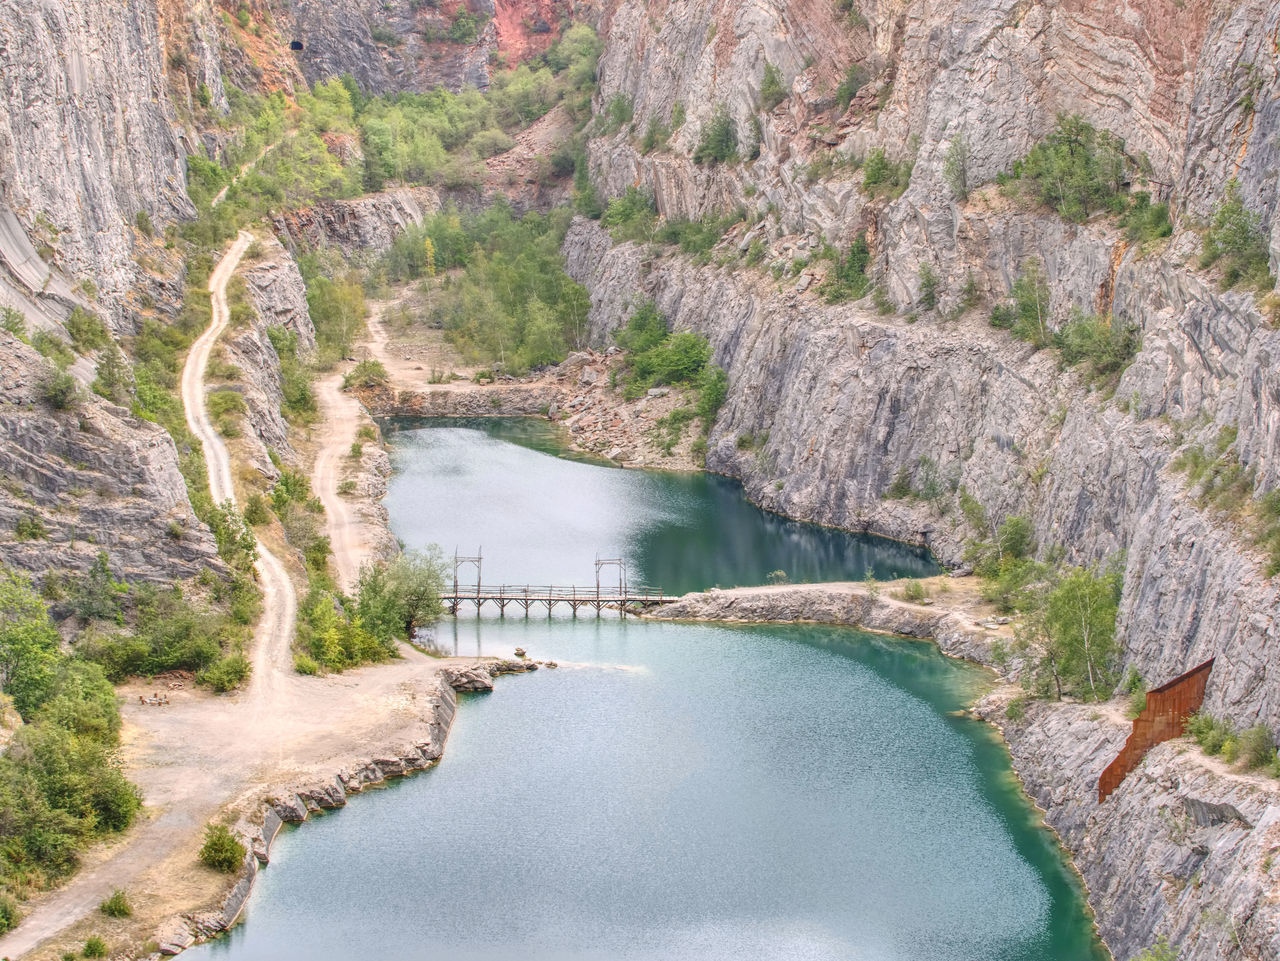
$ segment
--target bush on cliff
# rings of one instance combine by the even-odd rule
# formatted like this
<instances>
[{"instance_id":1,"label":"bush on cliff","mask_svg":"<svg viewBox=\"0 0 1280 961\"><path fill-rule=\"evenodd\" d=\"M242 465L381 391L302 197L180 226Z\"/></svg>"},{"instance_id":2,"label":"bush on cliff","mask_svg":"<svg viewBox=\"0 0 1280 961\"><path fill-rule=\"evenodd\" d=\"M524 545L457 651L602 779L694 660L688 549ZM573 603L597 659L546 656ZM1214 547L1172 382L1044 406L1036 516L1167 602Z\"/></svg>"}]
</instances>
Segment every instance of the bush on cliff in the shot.
<instances>
[{"instance_id":1,"label":"bush on cliff","mask_svg":"<svg viewBox=\"0 0 1280 961\"><path fill-rule=\"evenodd\" d=\"M1201 265L1207 267L1218 265L1222 267L1222 286L1226 289L1239 285L1255 288L1260 291L1271 291L1277 283L1269 268L1269 253L1267 237L1263 229L1261 215L1245 207L1240 194L1239 182L1233 180L1227 185L1226 194L1221 204L1215 209L1210 227L1205 236Z\"/></svg>"}]
</instances>

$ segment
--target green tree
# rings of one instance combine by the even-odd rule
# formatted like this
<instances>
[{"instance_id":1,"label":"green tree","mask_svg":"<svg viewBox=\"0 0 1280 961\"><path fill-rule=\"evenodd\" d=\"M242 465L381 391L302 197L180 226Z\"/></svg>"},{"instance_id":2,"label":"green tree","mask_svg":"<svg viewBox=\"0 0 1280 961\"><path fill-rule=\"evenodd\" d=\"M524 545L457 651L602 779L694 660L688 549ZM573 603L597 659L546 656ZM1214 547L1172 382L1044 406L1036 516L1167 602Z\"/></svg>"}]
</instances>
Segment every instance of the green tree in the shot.
<instances>
[{"instance_id":1,"label":"green tree","mask_svg":"<svg viewBox=\"0 0 1280 961\"><path fill-rule=\"evenodd\" d=\"M1178 952L1168 941L1164 936L1160 936L1152 946L1141 952L1133 958L1133 961L1178 961L1179 956Z\"/></svg>"},{"instance_id":2,"label":"green tree","mask_svg":"<svg viewBox=\"0 0 1280 961\"><path fill-rule=\"evenodd\" d=\"M17 709L24 719L30 719L52 690L59 656L58 651L59 636L48 616L46 607L26 575L5 567L0 569L0 687L11 696Z\"/></svg>"},{"instance_id":3,"label":"green tree","mask_svg":"<svg viewBox=\"0 0 1280 961\"><path fill-rule=\"evenodd\" d=\"M1113 682L1112 669L1118 647L1115 637L1115 627L1123 576L1119 570L1103 571L1077 567L1065 572L1047 598L1044 613L1044 630L1047 640L1047 655L1059 696L1065 686L1069 688L1083 687L1087 683L1089 696L1096 701L1108 695Z\"/></svg>"},{"instance_id":4,"label":"green tree","mask_svg":"<svg viewBox=\"0 0 1280 961\"><path fill-rule=\"evenodd\" d=\"M761 88L761 100L763 109L767 112L771 112L775 108L789 95L779 68L766 60Z\"/></svg>"},{"instance_id":5,"label":"green tree","mask_svg":"<svg viewBox=\"0 0 1280 961\"><path fill-rule=\"evenodd\" d=\"M943 176L954 196L962 202L968 198L969 192L967 169L969 150L965 135L962 131L952 139L947 151L944 162Z\"/></svg>"},{"instance_id":6,"label":"green tree","mask_svg":"<svg viewBox=\"0 0 1280 961\"><path fill-rule=\"evenodd\" d=\"M735 122L722 103L703 128L701 136L692 158L697 164L729 162L737 159L738 136Z\"/></svg>"},{"instance_id":7,"label":"green tree","mask_svg":"<svg viewBox=\"0 0 1280 961\"><path fill-rule=\"evenodd\" d=\"M118 346L114 341L109 341L100 354L97 366L96 378L92 386L93 390L101 396L117 404L127 404L134 389L134 378L128 361Z\"/></svg>"},{"instance_id":8,"label":"green tree","mask_svg":"<svg viewBox=\"0 0 1280 961\"><path fill-rule=\"evenodd\" d=\"M1033 256L1024 262L1020 273L1011 290L1011 301L996 306L992 311L991 326L1010 329L1014 336L1032 343L1039 348L1049 346L1053 341L1053 333L1050 324L1050 291L1041 261Z\"/></svg>"},{"instance_id":9,"label":"green tree","mask_svg":"<svg viewBox=\"0 0 1280 961\"><path fill-rule=\"evenodd\" d=\"M1262 219L1259 214L1246 208L1241 197L1239 183L1234 179L1228 183L1223 201L1215 210L1210 228L1206 235L1201 263L1205 268L1221 261L1224 267L1223 286L1228 288L1242 282L1267 291L1275 286L1275 279L1270 273L1267 240L1262 228Z\"/></svg>"}]
</instances>

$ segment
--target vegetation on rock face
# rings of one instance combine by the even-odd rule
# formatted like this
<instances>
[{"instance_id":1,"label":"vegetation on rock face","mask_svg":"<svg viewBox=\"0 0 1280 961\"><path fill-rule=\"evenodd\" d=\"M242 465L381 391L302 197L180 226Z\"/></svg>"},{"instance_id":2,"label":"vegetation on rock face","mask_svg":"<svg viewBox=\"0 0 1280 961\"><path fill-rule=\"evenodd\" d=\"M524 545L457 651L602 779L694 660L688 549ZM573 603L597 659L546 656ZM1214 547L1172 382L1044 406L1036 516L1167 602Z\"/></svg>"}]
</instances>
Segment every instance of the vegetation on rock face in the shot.
<instances>
[{"instance_id":1,"label":"vegetation on rock face","mask_svg":"<svg viewBox=\"0 0 1280 961\"><path fill-rule=\"evenodd\" d=\"M1217 440L1207 449L1200 445L1189 445L1170 464L1173 470L1185 473L1189 484L1197 489L1197 502L1202 508L1220 512L1246 533L1252 542L1268 555L1267 576L1280 574L1280 489L1265 492L1258 490L1257 470L1242 464L1236 451L1237 430L1232 426L1220 430Z\"/></svg>"},{"instance_id":2,"label":"vegetation on rock face","mask_svg":"<svg viewBox=\"0 0 1280 961\"><path fill-rule=\"evenodd\" d=\"M719 105L711 118L703 127L699 142L692 156L695 163L702 164L713 164L737 161L738 157L738 134L736 124L724 105Z\"/></svg>"},{"instance_id":3,"label":"vegetation on rock face","mask_svg":"<svg viewBox=\"0 0 1280 961\"><path fill-rule=\"evenodd\" d=\"M859 299L867 294L871 287L870 264L871 256L865 233L861 233L854 241L847 254L839 259L834 267L828 274L820 290L828 303L840 303Z\"/></svg>"},{"instance_id":4,"label":"vegetation on rock face","mask_svg":"<svg viewBox=\"0 0 1280 961\"><path fill-rule=\"evenodd\" d=\"M1229 764L1238 764L1245 770L1251 771L1258 770L1280 779L1280 759L1277 755L1276 739L1274 733L1264 725L1257 725L1240 732L1228 721L1220 719L1202 711L1187 720L1186 733L1210 756L1220 756Z\"/></svg>"},{"instance_id":5,"label":"vegetation on rock face","mask_svg":"<svg viewBox=\"0 0 1280 961\"><path fill-rule=\"evenodd\" d=\"M300 653L295 664L302 674L344 670L361 664L386 660L396 655L396 643L410 638L414 629L434 621L442 612L441 595L444 588L445 564L440 550L434 546L423 552L405 552L389 562L365 565L361 570L354 598L346 598L322 577L312 577L312 589L300 606L298 638Z\"/></svg>"},{"instance_id":6,"label":"vegetation on rock face","mask_svg":"<svg viewBox=\"0 0 1280 961\"><path fill-rule=\"evenodd\" d=\"M76 869L79 851L93 840L122 831L130 825L141 805L136 789L124 777L114 756L121 725L114 689L98 666L67 656L60 651L60 638L41 599L25 576L0 567L0 685L24 721L0 761L0 885L21 896L55 882ZM0 905L0 924L16 922L16 908L7 896Z\"/></svg>"},{"instance_id":7,"label":"vegetation on rock face","mask_svg":"<svg viewBox=\"0 0 1280 961\"><path fill-rule=\"evenodd\" d=\"M1233 180L1228 184L1224 200L1215 210L1210 227L1205 236L1201 265L1207 267L1218 265L1222 267L1222 286L1227 289L1240 285L1263 291L1275 289L1276 281L1270 270L1268 240L1262 229L1262 220L1259 214L1246 208L1242 201L1238 182Z\"/></svg>"},{"instance_id":8,"label":"vegetation on rock face","mask_svg":"<svg viewBox=\"0 0 1280 961\"><path fill-rule=\"evenodd\" d=\"M772 63L766 61L761 87L761 106L767 112L771 112L788 96L789 92L783 80L780 70Z\"/></svg>"},{"instance_id":9,"label":"vegetation on rock face","mask_svg":"<svg viewBox=\"0 0 1280 961\"><path fill-rule=\"evenodd\" d=\"M1026 261L1010 292L1010 299L995 305L990 320L991 326L1009 330L1014 336L1039 348L1054 347L1059 349L1063 367L1082 366L1091 384L1113 388L1139 349L1140 341L1136 328L1113 317L1105 318L1074 311L1068 321L1057 330L1053 326L1048 282L1039 259L1031 258Z\"/></svg>"},{"instance_id":10,"label":"vegetation on rock face","mask_svg":"<svg viewBox=\"0 0 1280 961\"><path fill-rule=\"evenodd\" d=\"M998 177L997 182L1010 194L1023 196L1050 207L1065 219L1081 224L1093 214L1104 211L1121 216L1120 224L1126 227L1130 241L1140 243L1169 236L1172 232L1167 203L1152 204L1149 192L1128 193L1130 179L1141 176L1141 170L1124 154L1124 142L1106 130L1099 131L1078 115L1060 115L1053 131L1024 158L1014 164L1011 172Z\"/></svg>"},{"instance_id":11,"label":"vegetation on rock face","mask_svg":"<svg viewBox=\"0 0 1280 961\"><path fill-rule=\"evenodd\" d=\"M1124 574L1116 563L1106 567L1060 567L1052 551L1047 561L1035 561L1036 546L1029 519L1015 515L997 526L991 539L970 542L966 555L984 582L984 595L1003 610L1019 614L1018 653L1032 662L1032 669L1024 680L1040 696L1069 694L1094 700L1109 698L1118 678L1117 661L1122 650L1114 634ZM981 530L993 530L985 512L977 502L962 493L962 508L968 520Z\"/></svg>"}]
</instances>

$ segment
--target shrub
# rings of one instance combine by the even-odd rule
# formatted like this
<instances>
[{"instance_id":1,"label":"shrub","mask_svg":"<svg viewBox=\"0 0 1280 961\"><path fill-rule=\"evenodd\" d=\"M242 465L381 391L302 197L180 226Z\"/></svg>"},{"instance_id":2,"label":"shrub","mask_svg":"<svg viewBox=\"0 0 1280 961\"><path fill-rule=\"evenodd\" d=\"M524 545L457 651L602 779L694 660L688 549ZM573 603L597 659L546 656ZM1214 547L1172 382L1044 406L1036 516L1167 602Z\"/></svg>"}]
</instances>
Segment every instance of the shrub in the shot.
<instances>
[{"instance_id":1,"label":"shrub","mask_svg":"<svg viewBox=\"0 0 1280 961\"><path fill-rule=\"evenodd\" d=\"M270 522L271 516L266 500L261 494L255 493L250 495L247 500L243 516L246 523L252 526L260 526Z\"/></svg>"},{"instance_id":2,"label":"shrub","mask_svg":"<svg viewBox=\"0 0 1280 961\"><path fill-rule=\"evenodd\" d=\"M1064 365L1070 367L1082 364L1086 365L1088 378L1095 383L1109 384L1113 387L1138 351L1140 343L1137 327L1120 322L1112 317L1105 318L1076 312L1071 319L1053 338L1054 343L1060 350Z\"/></svg>"},{"instance_id":3,"label":"shrub","mask_svg":"<svg viewBox=\"0 0 1280 961\"><path fill-rule=\"evenodd\" d=\"M918 304L923 310L934 310L938 304L938 294L941 283L940 279L929 263L922 263L919 270L919 275L920 294Z\"/></svg>"},{"instance_id":4,"label":"shrub","mask_svg":"<svg viewBox=\"0 0 1280 961\"><path fill-rule=\"evenodd\" d=\"M865 84L868 78L868 73L862 65L855 63L848 68L842 81L835 91L835 99L841 111L847 110L853 98L861 87Z\"/></svg>"},{"instance_id":5,"label":"shrub","mask_svg":"<svg viewBox=\"0 0 1280 961\"><path fill-rule=\"evenodd\" d=\"M1201 266L1208 267L1221 262L1223 267L1222 286L1227 289L1241 284L1261 290L1270 290L1275 287L1275 278L1270 274L1267 238L1262 228L1262 218L1258 213L1248 210L1243 203L1238 182L1234 180L1228 182L1225 199L1215 210L1210 228L1205 237Z\"/></svg>"},{"instance_id":6,"label":"shrub","mask_svg":"<svg viewBox=\"0 0 1280 961\"><path fill-rule=\"evenodd\" d=\"M720 105L711 118L703 128L699 142L692 158L698 164L708 163L712 164L737 160L738 137L735 123L724 105Z\"/></svg>"},{"instance_id":7,"label":"shrub","mask_svg":"<svg viewBox=\"0 0 1280 961\"><path fill-rule=\"evenodd\" d=\"M25 515L18 518L15 524L15 535L19 541L42 540L48 538L48 531L41 518L35 515Z\"/></svg>"},{"instance_id":8,"label":"shrub","mask_svg":"<svg viewBox=\"0 0 1280 961\"><path fill-rule=\"evenodd\" d=\"M14 898L6 894L0 894L0 935L16 927L21 917L18 905Z\"/></svg>"},{"instance_id":9,"label":"shrub","mask_svg":"<svg viewBox=\"0 0 1280 961\"><path fill-rule=\"evenodd\" d=\"M354 387L371 388L383 386L389 383L389 375L384 365L378 360L366 359L359 362L349 373L344 376L343 383L344 390Z\"/></svg>"},{"instance_id":10,"label":"shrub","mask_svg":"<svg viewBox=\"0 0 1280 961\"><path fill-rule=\"evenodd\" d=\"M1133 194L1131 206L1121 218L1120 225L1126 228L1129 241L1133 243L1143 243L1172 235L1172 224L1170 219L1168 203L1151 204L1149 192L1140 191Z\"/></svg>"},{"instance_id":11,"label":"shrub","mask_svg":"<svg viewBox=\"0 0 1280 961\"><path fill-rule=\"evenodd\" d=\"M109 917L118 918L128 917L132 915L132 907L124 890L120 889L115 889L110 897L100 904L100 911Z\"/></svg>"},{"instance_id":12,"label":"shrub","mask_svg":"<svg viewBox=\"0 0 1280 961\"><path fill-rule=\"evenodd\" d=\"M82 953L84 958L96 959L108 957L108 947L105 941L100 937L95 935L89 937L86 941Z\"/></svg>"},{"instance_id":13,"label":"shrub","mask_svg":"<svg viewBox=\"0 0 1280 961\"><path fill-rule=\"evenodd\" d=\"M349 451L349 457L353 459L358 459L362 458L363 452L363 444L358 441L351 443Z\"/></svg>"},{"instance_id":14,"label":"shrub","mask_svg":"<svg viewBox=\"0 0 1280 961\"><path fill-rule=\"evenodd\" d=\"M112 342L110 335L101 319L97 315L76 306L67 319L64 325L71 340L72 346L77 353L83 354L105 347Z\"/></svg>"},{"instance_id":15,"label":"shrub","mask_svg":"<svg viewBox=\"0 0 1280 961\"><path fill-rule=\"evenodd\" d=\"M761 99L763 110L770 112L788 97L788 91L783 81L781 73L776 66L766 60L761 88Z\"/></svg>"},{"instance_id":16,"label":"shrub","mask_svg":"<svg viewBox=\"0 0 1280 961\"><path fill-rule=\"evenodd\" d=\"M139 232L148 238L154 237L154 227L148 211L144 210L139 210L135 217L135 225Z\"/></svg>"},{"instance_id":17,"label":"shrub","mask_svg":"<svg viewBox=\"0 0 1280 961\"><path fill-rule=\"evenodd\" d=\"M297 652L294 656L294 668L297 673L307 676L313 676L319 674L320 670L320 666L318 662L308 654L301 652Z\"/></svg>"},{"instance_id":18,"label":"shrub","mask_svg":"<svg viewBox=\"0 0 1280 961\"><path fill-rule=\"evenodd\" d=\"M1005 715L1011 721L1018 722L1024 719L1029 698L1024 695L1013 698L1006 707Z\"/></svg>"},{"instance_id":19,"label":"shrub","mask_svg":"<svg viewBox=\"0 0 1280 961\"><path fill-rule=\"evenodd\" d=\"M355 480L348 479L340 482L337 488L338 495L347 496L354 495L358 489Z\"/></svg>"},{"instance_id":20,"label":"shrub","mask_svg":"<svg viewBox=\"0 0 1280 961\"><path fill-rule=\"evenodd\" d=\"M236 689L250 676L251 664L242 654L232 654L220 658L197 674L197 682L207 686L218 693L224 693Z\"/></svg>"},{"instance_id":21,"label":"shrub","mask_svg":"<svg viewBox=\"0 0 1280 961\"><path fill-rule=\"evenodd\" d=\"M917 603L924 600L928 597L928 592L925 585L920 580L909 580L903 587L902 594L904 600Z\"/></svg>"},{"instance_id":22,"label":"shrub","mask_svg":"<svg viewBox=\"0 0 1280 961\"><path fill-rule=\"evenodd\" d=\"M46 330L39 330L34 333L30 340L31 346L51 361L57 369L63 370L75 361L75 355L66 341L60 337Z\"/></svg>"},{"instance_id":23,"label":"shrub","mask_svg":"<svg viewBox=\"0 0 1280 961\"><path fill-rule=\"evenodd\" d=\"M1256 725L1239 734L1239 755L1247 769L1265 768L1272 764L1277 754L1275 738L1270 730L1264 725Z\"/></svg>"},{"instance_id":24,"label":"shrub","mask_svg":"<svg viewBox=\"0 0 1280 961\"><path fill-rule=\"evenodd\" d=\"M239 869L246 856L246 848L234 838L226 826L211 824L206 827L205 839L198 856L201 862L214 870L224 873L234 873Z\"/></svg>"},{"instance_id":25,"label":"shrub","mask_svg":"<svg viewBox=\"0 0 1280 961\"><path fill-rule=\"evenodd\" d=\"M67 410L76 407L83 398L77 381L72 375L64 371L55 371L49 373L41 383L40 396L50 407L56 410Z\"/></svg>"},{"instance_id":26,"label":"shrub","mask_svg":"<svg viewBox=\"0 0 1280 961\"><path fill-rule=\"evenodd\" d=\"M1220 720L1202 711L1189 718L1185 726L1186 733L1196 741L1206 754L1215 755L1221 753L1228 740L1232 738L1234 731L1228 722Z\"/></svg>"},{"instance_id":27,"label":"shrub","mask_svg":"<svg viewBox=\"0 0 1280 961\"><path fill-rule=\"evenodd\" d=\"M820 289L828 303L839 303L859 299L866 295L871 286L871 279L869 274L870 262L870 252L864 232L856 237L846 256L840 259L834 268L829 272Z\"/></svg>"},{"instance_id":28,"label":"shrub","mask_svg":"<svg viewBox=\"0 0 1280 961\"><path fill-rule=\"evenodd\" d=\"M1082 222L1093 212L1104 208L1116 213L1122 212L1126 202L1122 193L1127 173L1123 142L1107 131L1097 131L1080 116L1059 115L1053 132L1033 148L1026 158L1015 163L1012 175L1002 175L1001 182L1007 184L1017 179L1039 201L1051 207L1067 220Z\"/></svg>"},{"instance_id":29,"label":"shrub","mask_svg":"<svg viewBox=\"0 0 1280 961\"><path fill-rule=\"evenodd\" d=\"M1131 961L1178 961L1179 954L1176 948L1170 945L1165 937L1161 936L1149 947L1134 957Z\"/></svg>"},{"instance_id":30,"label":"shrub","mask_svg":"<svg viewBox=\"0 0 1280 961\"><path fill-rule=\"evenodd\" d=\"M910 161L894 162L889 160L883 148L876 147L869 152L864 162L863 169L864 175L863 188L868 194L895 197L904 192L909 183L913 165Z\"/></svg>"},{"instance_id":31,"label":"shrub","mask_svg":"<svg viewBox=\"0 0 1280 961\"><path fill-rule=\"evenodd\" d=\"M1023 265L1020 273L1011 290L1011 302L1002 303L993 308L990 322L992 326L1011 330L1015 337L1032 343L1039 348L1047 346L1052 342L1052 331L1050 325L1050 292L1041 261L1036 258L1029 258Z\"/></svg>"},{"instance_id":32,"label":"shrub","mask_svg":"<svg viewBox=\"0 0 1280 961\"><path fill-rule=\"evenodd\" d=\"M26 320L25 315L20 311L12 307L5 306L0 308L0 328L16 337L23 342L27 342Z\"/></svg>"}]
</instances>

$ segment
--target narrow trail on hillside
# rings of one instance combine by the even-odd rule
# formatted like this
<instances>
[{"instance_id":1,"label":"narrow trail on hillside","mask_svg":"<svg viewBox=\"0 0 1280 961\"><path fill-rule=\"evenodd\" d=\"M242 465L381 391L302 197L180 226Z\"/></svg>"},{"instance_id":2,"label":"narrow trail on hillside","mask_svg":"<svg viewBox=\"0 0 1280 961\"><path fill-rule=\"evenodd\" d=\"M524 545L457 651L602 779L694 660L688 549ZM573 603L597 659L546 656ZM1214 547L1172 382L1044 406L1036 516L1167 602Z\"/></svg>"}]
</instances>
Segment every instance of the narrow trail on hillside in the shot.
<instances>
[{"instance_id":1,"label":"narrow trail on hillside","mask_svg":"<svg viewBox=\"0 0 1280 961\"><path fill-rule=\"evenodd\" d=\"M194 343L188 355L182 378L181 388L188 426L201 441L207 466L211 495L216 503L236 503L229 452L209 418L204 383L208 361L219 338L228 325L230 315L226 292L227 284L254 237L246 231L242 231L211 273L209 283L212 302L212 319L209 327ZM293 585L283 565L271 551L259 542L256 567L263 596L263 611L256 630L251 658L253 669L249 683L249 700L255 713L263 713L278 689L280 674L290 669L290 649L296 621L296 596Z\"/></svg>"},{"instance_id":2,"label":"narrow trail on hillside","mask_svg":"<svg viewBox=\"0 0 1280 961\"><path fill-rule=\"evenodd\" d=\"M348 593L355 588L361 564L369 558L372 548L367 526L359 517L354 508L337 490L341 480L343 460L349 456L350 447L363 420L363 413L360 401L343 391L343 373L335 372L316 382L316 398L320 414L319 443L311 485L324 506L326 523L330 539L333 559L340 587Z\"/></svg>"}]
</instances>

